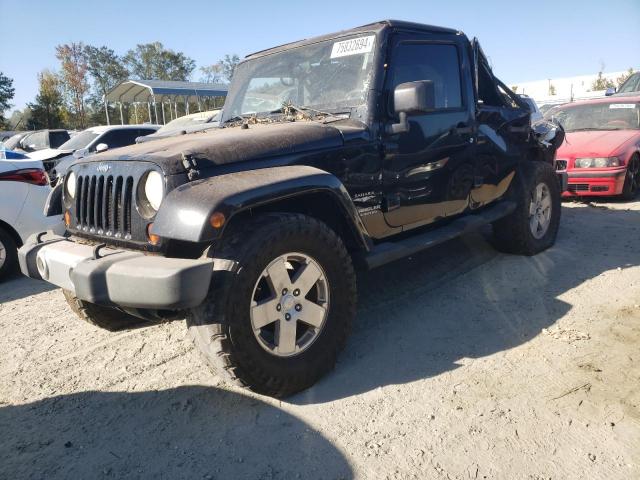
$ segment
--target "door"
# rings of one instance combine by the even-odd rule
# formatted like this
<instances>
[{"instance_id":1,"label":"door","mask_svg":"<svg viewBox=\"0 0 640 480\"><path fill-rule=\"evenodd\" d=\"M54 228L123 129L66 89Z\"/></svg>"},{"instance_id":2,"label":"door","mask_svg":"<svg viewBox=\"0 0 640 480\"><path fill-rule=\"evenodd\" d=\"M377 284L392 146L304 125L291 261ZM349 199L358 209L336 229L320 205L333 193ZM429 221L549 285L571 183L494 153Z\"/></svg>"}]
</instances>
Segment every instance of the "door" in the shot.
<instances>
[{"instance_id":1,"label":"door","mask_svg":"<svg viewBox=\"0 0 640 480\"><path fill-rule=\"evenodd\" d=\"M465 51L453 35L434 35L400 34L393 39L385 90L389 98L388 103L389 122L398 122L393 111L393 90L399 84L412 81L431 80L435 88L435 110L428 113L408 116L409 128L408 132L387 136L384 141L383 179L385 219L391 227L403 226L409 228L430 223L442 218L460 213L467 208L474 181L473 149L474 145L474 116L472 106L472 91L468 82L463 82L463 78L471 78Z\"/></svg>"},{"instance_id":2,"label":"door","mask_svg":"<svg viewBox=\"0 0 640 480\"><path fill-rule=\"evenodd\" d=\"M471 194L471 208L477 208L487 204L503 195L507 190L515 175L515 171L519 161L527 155L530 126L530 110L525 102L495 77L476 39L473 41L475 86L477 102L477 121L478 129L476 151L476 165L475 176L477 184Z\"/></svg>"}]
</instances>

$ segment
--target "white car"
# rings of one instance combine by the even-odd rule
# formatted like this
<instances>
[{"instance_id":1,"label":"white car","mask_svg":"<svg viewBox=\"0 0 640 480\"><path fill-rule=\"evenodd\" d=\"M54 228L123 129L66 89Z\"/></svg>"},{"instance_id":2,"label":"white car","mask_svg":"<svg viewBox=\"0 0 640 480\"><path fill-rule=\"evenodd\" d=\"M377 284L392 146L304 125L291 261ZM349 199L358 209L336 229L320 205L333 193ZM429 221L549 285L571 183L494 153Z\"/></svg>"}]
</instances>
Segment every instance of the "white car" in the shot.
<instances>
[{"instance_id":1,"label":"white car","mask_svg":"<svg viewBox=\"0 0 640 480\"><path fill-rule=\"evenodd\" d=\"M49 230L62 234L64 230L62 216L46 217L44 213L44 207L51 188L41 161L24 158L5 158L5 152L0 150L0 281L17 270L17 249L34 233ZM11 152L15 156L24 156Z\"/></svg>"},{"instance_id":2,"label":"white car","mask_svg":"<svg viewBox=\"0 0 640 480\"><path fill-rule=\"evenodd\" d=\"M121 147L134 144L137 137L144 136L155 132L161 127L158 125L150 125L124 125L102 126L91 127L77 134L64 143L59 148L53 149L49 148L41 150L28 154L29 157L35 160L39 160L43 162L46 170L49 171L54 167L58 159L75 153L77 156L81 157L91 153L100 152L110 149Z\"/></svg>"}]
</instances>

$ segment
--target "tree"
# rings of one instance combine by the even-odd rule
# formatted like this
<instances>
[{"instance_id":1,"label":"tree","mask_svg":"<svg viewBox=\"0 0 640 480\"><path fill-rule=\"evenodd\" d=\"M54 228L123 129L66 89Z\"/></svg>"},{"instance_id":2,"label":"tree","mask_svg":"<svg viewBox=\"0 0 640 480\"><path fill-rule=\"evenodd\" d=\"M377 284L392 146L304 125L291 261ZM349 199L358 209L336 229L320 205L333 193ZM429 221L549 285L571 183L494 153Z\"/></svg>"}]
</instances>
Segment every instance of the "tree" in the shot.
<instances>
[{"instance_id":1,"label":"tree","mask_svg":"<svg viewBox=\"0 0 640 480\"><path fill-rule=\"evenodd\" d=\"M591 89L593 91L605 90L608 88L614 88L615 84L609 79L603 76L602 68L598 73L597 78L592 82Z\"/></svg>"},{"instance_id":2,"label":"tree","mask_svg":"<svg viewBox=\"0 0 640 480\"><path fill-rule=\"evenodd\" d=\"M85 109L85 97L89 87L87 80L87 72L88 68L84 45L82 42L77 43L73 42L70 44L58 45L56 48L56 57L61 61L62 67L61 76L65 92L69 97L74 112L76 128L85 128L86 124Z\"/></svg>"},{"instance_id":3,"label":"tree","mask_svg":"<svg viewBox=\"0 0 640 480\"><path fill-rule=\"evenodd\" d=\"M30 117L27 122L28 129L59 128L64 127L64 106L60 80L56 74L48 70L44 70L38 75L39 87L39 91L34 103L29 103L28 107L31 112Z\"/></svg>"},{"instance_id":4,"label":"tree","mask_svg":"<svg viewBox=\"0 0 640 480\"><path fill-rule=\"evenodd\" d=\"M511 88L511 90L515 93L517 93L517 91L519 87L517 85L513 85Z\"/></svg>"},{"instance_id":5,"label":"tree","mask_svg":"<svg viewBox=\"0 0 640 480\"><path fill-rule=\"evenodd\" d=\"M219 61L218 63L203 67L199 68L203 76L200 81L207 83L219 83L223 81L223 66Z\"/></svg>"},{"instance_id":6,"label":"tree","mask_svg":"<svg viewBox=\"0 0 640 480\"><path fill-rule=\"evenodd\" d=\"M3 113L11 107L10 100L12 100L14 96L15 90L13 86L13 79L6 76L0 71L0 127L3 128L6 126L6 120Z\"/></svg>"},{"instance_id":7,"label":"tree","mask_svg":"<svg viewBox=\"0 0 640 480\"><path fill-rule=\"evenodd\" d=\"M109 123L108 104L105 97L108 91L120 82L127 79L129 75L128 71L122 64L122 59L111 49L105 46L98 47L87 45L84 49L88 72L93 79L94 89L92 103L96 106L103 103L107 123Z\"/></svg>"},{"instance_id":8,"label":"tree","mask_svg":"<svg viewBox=\"0 0 640 480\"><path fill-rule=\"evenodd\" d=\"M552 84L550 79L549 78L548 91L548 95L551 96L556 95L556 89L554 85Z\"/></svg>"},{"instance_id":9,"label":"tree","mask_svg":"<svg viewBox=\"0 0 640 480\"><path fill-rule=\"evenodd\" d=\"M228 54L217 63L221 66L223 77L229 82L230 82L233 76L236 67L240 60L239 55L235 54L230 55Z\"/></svg>"},{"instance_id":10,"label":"tree","mask_svg":"<svg viewBox=\"0 0 640 480\"><path fill-rule=\"evenodd\" d=\"M635 73L633 68L630 67L628 70L616 79L616 88L620 88L620 87L629 77Z\"/></svg>"},{"instance_id":11,"label":"tree","mask_svg":"<svg viewBox=\"0 0 640 480\"><path fill-rule=\"evenodd\" d=\"M174 80L187 81L195 68L195 61L182 53L165 48L161 42L154 42L146 44L138 44L135 49L129 50L123 59L132 76L139 79Z\"/></svg>"}]
</instances>

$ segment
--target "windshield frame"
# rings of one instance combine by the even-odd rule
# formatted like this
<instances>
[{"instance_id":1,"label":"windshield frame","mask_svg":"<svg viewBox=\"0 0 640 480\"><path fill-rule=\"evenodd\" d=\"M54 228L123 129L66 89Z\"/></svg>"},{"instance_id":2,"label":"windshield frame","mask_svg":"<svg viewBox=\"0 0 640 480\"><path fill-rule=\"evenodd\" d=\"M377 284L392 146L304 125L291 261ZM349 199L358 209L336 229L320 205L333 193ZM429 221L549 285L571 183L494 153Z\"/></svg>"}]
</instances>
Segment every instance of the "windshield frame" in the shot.
<instances>
[{"instance_id":1,"label":"windshield frame","mask_svg":"<svg viewBox=\"0 0 640 480\"><path fill-rule=\"evenodd\" d=\"M381 46L385 45L385 37L386 29L373 29L353 30L346 31L339 34L327 37L320 37L316 39L293 44L289 47L279 47L248 57L239 64L236 71L244 65L257 61L263 61L267 57L277 55L322 43L339 42L351 37L375 36L374 45L372 49L373 57L370 68L370 80L365 100L362 104L355 106L346 106L338 108L332 108L322 109L322 111L331 114L342 113L345 117L358 119L369 124L370 112L374 111L378 96L380 92L383 79L383 68L385 57L384 50ZM241 96L245 94L250 82L247 77L239 80L236 72L231 82L220 120L221 126L237 117L232 114L229 107ZM317 112L314 105L308 105L310 113ZM264 112L259 112L260 117Z\"/></svg>"}]
</instances>

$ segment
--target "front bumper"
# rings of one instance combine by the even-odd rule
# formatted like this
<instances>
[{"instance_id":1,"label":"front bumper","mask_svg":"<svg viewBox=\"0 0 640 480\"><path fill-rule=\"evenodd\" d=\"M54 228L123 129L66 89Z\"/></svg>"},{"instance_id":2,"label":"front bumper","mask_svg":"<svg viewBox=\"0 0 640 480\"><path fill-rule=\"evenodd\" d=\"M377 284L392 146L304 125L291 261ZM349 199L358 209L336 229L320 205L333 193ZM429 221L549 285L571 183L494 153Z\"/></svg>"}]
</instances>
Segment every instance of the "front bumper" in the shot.
<instances>
[{"instance_id":1,"label":"front bumper","mask_svg":"<svg viewBox=\"0 0 640 480\"><path fill-rule=\"evenodd\" d=\"M621 194L623 189L626 173L626 167L613 169L590 171L583 169L568 172L568 189L562 195L566 197L587 196L609 196Z\"/></svg>"},{"instance_id":2,"label":"front bumper","mask_svg":"<svg viewBox=\"0 0 640 480\"><path fill-rule=\"evenodd\" d=\"M21 270L26 276L44 280L74 293L79 299L98 304L137 308L177 310L196 306L202 303L207 294L213 271L213 259L189 259L169 258L135 251L103 247L98 249L92 246L74 242L64 237L49 233L45 235L32 235L18 252Z\"/></svg>"}]
</instances>

